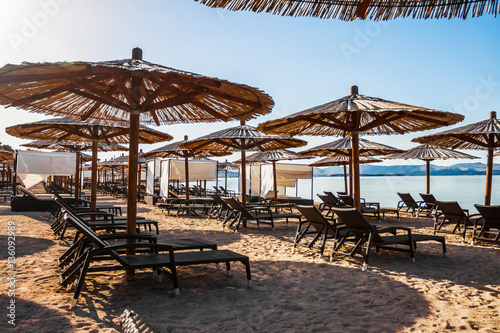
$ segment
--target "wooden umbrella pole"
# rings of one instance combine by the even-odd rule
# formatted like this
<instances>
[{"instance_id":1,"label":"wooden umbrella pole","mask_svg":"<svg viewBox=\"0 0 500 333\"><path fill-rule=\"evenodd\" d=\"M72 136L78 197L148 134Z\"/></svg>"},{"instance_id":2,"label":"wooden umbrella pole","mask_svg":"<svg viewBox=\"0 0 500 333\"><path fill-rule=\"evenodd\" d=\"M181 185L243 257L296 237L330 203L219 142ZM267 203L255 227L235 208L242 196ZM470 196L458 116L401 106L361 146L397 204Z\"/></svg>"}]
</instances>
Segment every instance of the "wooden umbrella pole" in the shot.
<instances>
[{"instance_id":1,"label":"wooden umbrella pole","mask_svg":"<svg viewBox=\"0 0 500 333\"><path fill-rule=\"evenodd\" d=\"M278 203L278 199L277 191L278 193L277 184L277 178L276 165L276 161L272 161L273 167L273 181L274 199L274 203L276 204ZM278 212L278 208L277 205L275 208L275 212Z\"/></svg>"},{"instance_id":2,"label":"wooden umbrella pole","mask_svg":"<svg viewBox=\"0 0 500 333\"><path fill-rule=\"evenodd\" d=\"M430 191L430 172L431 174L430 165L430 161L428 160L426 160L426 193L428 194L432 193Z\"/></svg>"},{"instance_id":3,"label":"wooden umbrella pole","mask_svg":"<svg viewBox=\"0 0 500 333\"><path fill-rule=\"evenodd\" d=\"M189 165L188 158L189 157L185 156L185 160L184 164L185 170L186 191L186 204L188 204L190 191L189 190Z\"/></svg>"},{"instance_id":4,"label":"wooden umbrella pole","mask_svg":"<svg viewBox=\"0 0 500 333\"><path fill-rule=\"evenodd\" d=\"M353 180L354 204L355 208L361 209L360 198L360 184L359 161L359 135L357 131L352 131L352 154L353 168L352 172Z\"/></svg>"},{"instance_id":5,"label":"wooden umbrella pole","mask_svg":"<svg viewBox=\"0 0 500 333\"><path fill-rule=\"evenodd\" d=\"M94 138L92 142L92 155L91 178L91 198L90 209L93 211L97 210L96 209L97 186L98 176L97 172L98 144L98 139L97 141L98 131L97 126L94 126L93 130L94 134Z\"/></svg>"},{"instance_id":6,"label":"wooden umbrella pole","mask_svg":"<svg viewBox=\"0 0 500 333\"><path fill-rule=\"evenodd\" d=\"M242 200L242 204L245 208L246 206L246 158L245 151L243 148L241 151L241 164L242 170L241 175L242 181L241 179L242 194L241 192ZM247 227L246 219L243 219L243 227ZM245 139L242 139L242 146L244 146L245 142L244 144Z\"/></svg>"},{"instance_id":7,"label":"wooden umbrella pole","mask_svg":"<svg viewBox=\"0 0 500 333\"><path fill-rule=\"evenodd\" d=\"M353 164L352 149L349 153L349 170L348 174L349 184L349 191L348 193L352 198L354 194L353 193Z\"/></svg>"},{"instance_id":8,"label":"wooden umbrella pole","mask_svg":"<svg viewBox=\"0 0 500 333\"><path fill-rule=\"evenodd\" d=\"M142 174L142 164L138 163L138 170L137 191L137 201L140 201L141 189L141 184L142 178L141 180Z\"/></svg>"},{"instance_id":9,"label":"wooden umbrella pole","mask_svg":"<svg viewBox=\"0 0 500 333\"><path fill-rule=\"evenodd\" d=\"M344 173L344 179L345 189L345 193L348 193L348 186L347 169L347 165L345 164L343 165Z\"/></svg>"},{"instance_id":10,"label":"wooden umbrella pole","mask_svg":"<svg viewBox=\"0 0 500 333\"><path fill-rule=\"evenodd\" d=\"M242 177L241 184L242 192L241 194L242 198L242 202L243 206L246 206L246 159L245 151L243 148L241 151L241 169L242 167L241 176ZM244 141L244 139L241 140Z\"/></svg>"},{"instance_id":11,"label":"wooden umbrella pole","mask_svg":"<svg viewBox=\"0 0 500 333\"><path fill-rule=\"evenodd\" d=\"M490 147L488 150L487 162L486 179L485 200L485 205L489 206L490 204L491 206L491 194L492 186L493 166L493 162L494 148ZM490 136L492 136L491 141L492 143L493 141L493 135Z\"/></svg>"},{"instance_id":12,"label":"wooden umbrella pole","mask_svg":"<svg viewBox=\"0 0 500 333\"><path fill-rule=\"evenodd\" d=\"M76 156L75 185L75 205L77 208L78 204L78 200L80 196L80 167L81 153L80 149L77 149L76 152Z\"/></svg>"}]
</instances>

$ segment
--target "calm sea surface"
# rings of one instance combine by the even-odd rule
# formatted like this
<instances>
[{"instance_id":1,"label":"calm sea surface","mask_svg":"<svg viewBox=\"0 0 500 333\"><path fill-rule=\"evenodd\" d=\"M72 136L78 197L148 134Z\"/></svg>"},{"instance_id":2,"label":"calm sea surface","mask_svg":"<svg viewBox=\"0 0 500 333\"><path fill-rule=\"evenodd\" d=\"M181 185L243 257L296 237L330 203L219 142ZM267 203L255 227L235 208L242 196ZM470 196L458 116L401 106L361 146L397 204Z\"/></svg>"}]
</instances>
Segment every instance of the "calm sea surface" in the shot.
<instances>
[{"instance_id":1,"label":"calm sea surface","mask_svg":"<svg viewBox=\"0 0 500 333\"><path fill-rule=\"evenodd\" d=\"M416 201L421 200L419 193L425 193L425 176L388 176L386 177L361 177L361 196L368 201L380 202L381 206L388 207L396 207L400 199L396 192L407 192L411 194ZM431 193L435 196L437 200L446 201L457 201L464 208L468 208L471 213L477 213L473 204L484 204L484 199L486 176L482 175L475 176L431 176ZM335 192L344 190L344 181L343 177L318 177L314 178L313 191L315 201L320 201L316 194L325 191L330 191ZM293 196L297 195L304 198L311 198L311 180L299 180L297 190L294 188L287 188L287 195ZM500 176L497 175L493 177L492 196L492 204L500 205ZM238 190L238 182L237 178L228 178L228 189ZM219 185L224 186L224 178L219 179ZM210 189L213 184L208 183Z\"/></svg>"}]
</instances>

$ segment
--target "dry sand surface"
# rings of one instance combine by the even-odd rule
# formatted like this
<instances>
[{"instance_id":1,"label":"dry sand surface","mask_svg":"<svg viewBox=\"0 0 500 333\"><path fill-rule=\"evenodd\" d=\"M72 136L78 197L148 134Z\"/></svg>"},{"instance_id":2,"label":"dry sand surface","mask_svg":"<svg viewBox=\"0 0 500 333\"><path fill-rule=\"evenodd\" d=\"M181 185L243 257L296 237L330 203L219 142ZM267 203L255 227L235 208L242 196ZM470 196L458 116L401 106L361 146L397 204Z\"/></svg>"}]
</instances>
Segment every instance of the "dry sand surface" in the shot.
<instances>
[{"instance_id":1,"label":"dry sand surface","mask_svg":"<svg viewBox=\"0 0 500 333\"><path fill-rule=\"evenodd\" d=\"M139 203L139 214L160 222L161 237L203 238L217 243L221 249L229 249L250 257L253 282L253 289L247 289L244 267L239 263L232 264L233 276L228 277L213 265L185 267L178 270L181 294L174 298L171 280L157 281L150 271L139 272L134 282L125 282L124 272L90 273L76 309L68 310L73 293L59 286L56 259L68 246L70 238L61 243L52 236L48 213L11 213L9 205L2 203L0 207L0 268L2 276L0 302L3 315L1 332L120 332L119 316L126 309L132 309L148 322L157 332L427 332L464 331L495 332L500 330L500 246L460 244L460 237L447 235L448 258L444 258L439 243L419 245L416 263L412 263L408 254L383 251L379 257L372 255L367 272L361 271L361 259L340 257L331 262L318 258L317 251L302 247L291 255L292 241L297 223L279 223L274 231L265 226L259 230L253 226L236 233L221 230L220 222L215 219L167 216L156 208ZM8 289L7 242L8 221L14 221L16 228L16 327L7 324ZM399 222L386 219L386 224L410 226L420 232L429 233L433 222L429 219L404 218ZM125 206L124 201L108 201Z\"/></svg>"}]
</instances>

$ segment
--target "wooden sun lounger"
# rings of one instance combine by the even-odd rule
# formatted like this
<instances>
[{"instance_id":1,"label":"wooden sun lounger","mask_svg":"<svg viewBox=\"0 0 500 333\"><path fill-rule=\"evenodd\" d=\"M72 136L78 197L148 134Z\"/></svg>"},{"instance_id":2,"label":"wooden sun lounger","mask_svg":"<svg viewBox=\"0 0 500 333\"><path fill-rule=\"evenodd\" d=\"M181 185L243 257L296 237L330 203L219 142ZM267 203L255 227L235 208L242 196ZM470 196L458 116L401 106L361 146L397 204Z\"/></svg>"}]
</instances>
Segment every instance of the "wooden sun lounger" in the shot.
<instances>
[{"instance_id":1,"label":"wooden sun lounger","mask_svg":"<svg viewBox=\"0 0 500 333\"><path fill-rule=\"evenodd\" d=\"M112 246L104 240L100 239L94 231L84 224L82 224L72 213L67 213L66 217L69 223L75 228L94 245L93 248L89 249L76 260L74 264L74 269L70 271L63 281L63 286L69 286L76 281L76 286L71 307L76 304L85 280L87 274L91 272L100 272L116 270L131 270L147 268L153 269L156 273L160 274L160 269L167 269L166 275L172 280L174 287L175 294L179 295L179 289L177 273L177 267L182 266L195 265L211 263L226 263L226 267L229 275L230 271L230 263L236 261L243 263L246 268L246 274L249 288L251 285L251 277L249 259L248 257L228 250L173 252L173 246L152 243L148 244L124 244ZM121 255L116 251L127 248L133 249L139 246L142 247L146 246L155 253L143 255ZM106 255L109 259L105 261L98 260L99 265L96 265L95 257L101 258ZM161 251L165 253L157 253Z\"/></svg>"}]
</instances>

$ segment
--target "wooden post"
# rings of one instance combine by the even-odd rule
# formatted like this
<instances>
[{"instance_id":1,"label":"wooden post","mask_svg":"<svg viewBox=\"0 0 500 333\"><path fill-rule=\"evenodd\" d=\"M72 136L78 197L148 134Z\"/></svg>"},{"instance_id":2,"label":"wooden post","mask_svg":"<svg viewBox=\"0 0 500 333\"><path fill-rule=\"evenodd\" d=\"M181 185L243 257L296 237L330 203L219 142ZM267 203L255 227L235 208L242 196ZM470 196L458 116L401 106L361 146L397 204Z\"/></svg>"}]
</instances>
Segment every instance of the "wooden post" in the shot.
<instances>
[{"instance_id":1,"label":"wooden post","mask_svg":"<svg viewBox=\"0 0 500 333\"><path fill-rule=\"evenodd\" d=\"M491 203L492 180L493 172L493 162L494 148L488 148L487 162L486 179L485 201L485 205L489 206ZM494 137L493 139L494 134L491 134L491 139L493 143Z\"/></svg>"},{"instance_id":2,"label":"wooden post","mask_svg":"<svg viewBox=\"0 0 500 333\"><path fill-rule=\"evenodd\" d=\"M183 152L185 159L184 165L185 171L186 190L185 197L186 195L186 204L189 205L189 200L190 196L189 189L189 166L188 155L187 151L183 151ZM188 141L188 137L186 134L184 137L184 141Z\"/></svg>"},{"instance_id":3,"label":"wooden post","mask_svg":"<svg viewBox=\"0 0 500 333\"><path fill-rule=\"evenodd\" d=\"M91 198L90 209L94 211L96 210L97 185L97 161L98 155L97 157L98 151L98 127L94 125L93 128L92 152L91 178Z\"/></svg>"},{"instance_id":4,"label":"wooden post","mask_svg":"<svg viewBox=\"0 0 500 333\"><path fill-rule=\"evenodd\" d=\"M142 164L138 163L137 167L138 169L138 173L137 192L137 201L140 201L140 197L142 189L141 186L142 179L141 181L142 173ZM153 189L153 194L154 192L154 187ZM154 182L153 183L154 185Z\"/></svg>"},{"instance_id":5,"label":"wooden post","mask_svg":"<svg viewBox=\"0 0 500 333\"><path fill-rule=\"evenodd\" d=\"M354 197L353 182L353 161L352 148L349 152L349 167L348 174L349 184L349 188L348 195L351 195L349 196Z\"/></svg>"},{"instance_id":6,"label":"wooden post","mask_svg":"<svg viewBox=\"0 0 500 333\"><path fill-rule=\"evenodd\" d=\"M189 204L188 202L190 197L189 188L189 163L188 158L189 157L185 156L185 160L184 164L185 170L185 176L186 186L185 184L186 189L185 194L187 203L185 204Z\"/></svg>"},{"instance_id":7,"label":"wooden post","mask_svg":"<svg viewBox=\"0 0 500 333\"><path fill-rule=\"evenodd\" d=\"M347 171L347 164L345 164L343 165L344 173L344 179L345 189L345 193L349 193L348 184L348 180L347 176L348 178Z\"/></svg>"},{"instance_id":8,"label":"wooden post","mask_svg":"<svg viewBox=\"0 0 500 333\"><path fill-rule=\"evenodd\" d=\"M354 198L353 196L355 208L361 209L360 198L360 184L359 161L359 135L357 131L352 133L353 137L352 136L353 142L353 154L352 158L353 162L353 186Z\"/></svg>"},{"instance_id":9,"label":"wooden post","mask_svg":"<svg viewBox=\"0 0 500 333\"><path fill-rule=\"evenodd\" d=\"M76 161L75 180L75 197L76 201L75 202L75 206L78 206L78 200L80 196L80 167L81 153L80 149L77 149L76 152Z\"/></svg>"},{"instance_id":10,"label":"wooden post","mask_svg":"<svg viewBox=\"0 0 500 333\"><path fill-rule=\"evenodd\" d=\"M241 163L242 171L241 175L242 181L241 180L242 192L241 194L242 198L242 204L245 208L246 206L246 202L247 198L246 193L247 188L246 183L246 158L245 151L243 148L241 151ZM242 225L243 227L247 227L247 223L246 219L243 219L243 223ZM245 143L245 139L242 139L242 147L244 147Z\"/></svg>"},{"instance_id":11,"label":"wooden post","mask_svg":"<svg viewBox=\"0 0 500 333\"><path fill-rule=\"evenodd\" d=\"M430 160L426 160L426 193L428 194L432 193L430 191L430 175L431 171L430 166Z\"/></svg>"},{"instance_id":12,"label":"wooden post","mask_svg":"<svg viewBox=\"0 0 500 333\"><path fill-rule=\"evenodd\" d=\"M136 235L137 197L137 186L138 178L137 174L138 166L138 157L139 151L138 147L139 141L140 113L139 109L141 92L142 78L138 72L137 74L132 76L131 94L133 102L131 106L130 119L129 157L128 180L127 213L127 235ZM142 50L138 48L134 48L132 52L132 59L142 60ZM135 278L135 270L126 270L126 280L132 280ZM127 255L132 255L136 253L132 249L127 249ZM135 239L127 239L127 243L135 243Z\"/></svg>"},{"instance_id":13,"label":"wooden post","mask_svg":"<svg viewBox=\"0 0 500 333\"><path fill-rule=\"evenodd\" d=\"M488 149L487 162L486 178L485 201L485 205L491 205L491 197L492 183L493 169L493 165L494 147L489 147ZM489 134L489 140L490 145L494 143L495 141L495 134ZM491 110L490 115L490 119L496 119L496 112Z\"/></svg>"},{"instance_id":14,"label":"wooden post","mask_svg":"<svg viewBox=\"0 0 500 333\"><path fill-rule=\"evenodd\" d=\"M360 210L361 210L360 197L360 183L359 160L359 124L361 115L359 110L353 114L353 125L351 134L352 136L352 164L353 168L352 172L353 180L353 192L354 206ZM351 95L359 95L358 87L354 85L351 88Z\"/></svg>"},{"instance_id":15,"label":"wooden post","mask_svg":"<svg viewBox=\"0 0 500 333\"><path fill-rule=\"evenodd\" d=\"M274 198L275 204L279 203L278 202L278 198L277 191L278 193L277 184L277 178L276 165L276 161L272 161L273 169L273 182ZM276 214L278 211L278 207L276 206L275 209Z\"/></svg>"}]
</instances>

